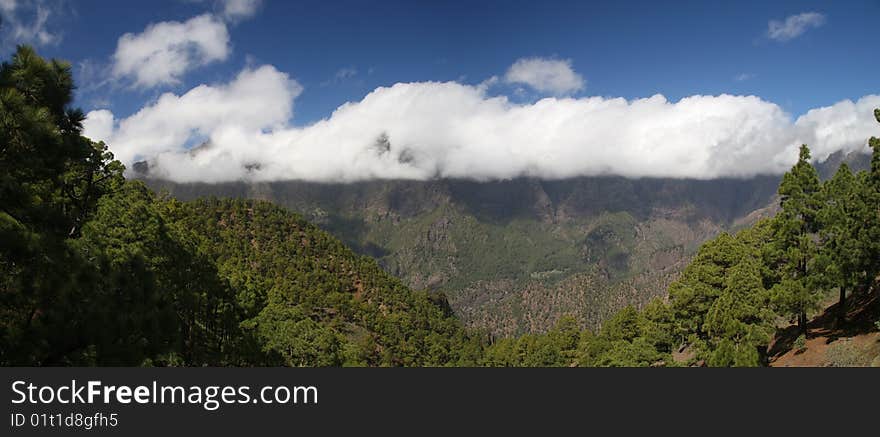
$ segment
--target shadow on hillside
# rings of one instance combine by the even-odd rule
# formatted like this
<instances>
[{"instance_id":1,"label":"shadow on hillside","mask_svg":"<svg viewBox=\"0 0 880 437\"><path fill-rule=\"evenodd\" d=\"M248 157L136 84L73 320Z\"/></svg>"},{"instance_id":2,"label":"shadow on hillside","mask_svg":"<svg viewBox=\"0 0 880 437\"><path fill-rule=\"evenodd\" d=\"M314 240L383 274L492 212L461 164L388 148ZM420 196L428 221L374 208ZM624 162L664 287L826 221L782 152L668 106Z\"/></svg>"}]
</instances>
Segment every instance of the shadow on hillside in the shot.
<instances>
[{"instance_id":1,"label":"shadow on hillside","mask_svg":"<svg viewBox=\"0 0 880 437\"><path fill-rule=\"evenodd\" d=\"M880 288L875 285L869 292L863 291L847 296L847 309L846 322L841 325L837 323L837 319L839 304L836 302L827 308L819 315L808 322L808 338L826 338L826 344L830 344L840 338L847 338L869 333L877 330L875 323L877 314L880 314ZM778 331L775 340L771 345L768 352L768 357L771 362L793 349L794 343L800 334L796 325L791 325Z\"/></svg>"}]
</instances>

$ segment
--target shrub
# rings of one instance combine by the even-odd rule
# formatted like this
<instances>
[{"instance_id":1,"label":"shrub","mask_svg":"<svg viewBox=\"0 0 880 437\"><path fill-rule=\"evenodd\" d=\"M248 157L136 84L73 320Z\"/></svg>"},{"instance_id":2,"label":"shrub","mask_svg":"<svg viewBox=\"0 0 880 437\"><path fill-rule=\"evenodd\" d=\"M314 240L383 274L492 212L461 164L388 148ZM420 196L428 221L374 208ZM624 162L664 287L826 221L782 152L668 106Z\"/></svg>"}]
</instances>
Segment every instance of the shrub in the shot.
<instances>
[{"instance_id":1,"label":"shrub","mask_svg":"<svg viewBox=\"0 0 880 437\"><path fill-rule=\"evenodd\" d=\"M829 346L826 352L826 356L829 366L834 367L853 367L866 365L869 361L864 351L851 341L847 339L842 339Z\"/></svg>"}]
</instances>

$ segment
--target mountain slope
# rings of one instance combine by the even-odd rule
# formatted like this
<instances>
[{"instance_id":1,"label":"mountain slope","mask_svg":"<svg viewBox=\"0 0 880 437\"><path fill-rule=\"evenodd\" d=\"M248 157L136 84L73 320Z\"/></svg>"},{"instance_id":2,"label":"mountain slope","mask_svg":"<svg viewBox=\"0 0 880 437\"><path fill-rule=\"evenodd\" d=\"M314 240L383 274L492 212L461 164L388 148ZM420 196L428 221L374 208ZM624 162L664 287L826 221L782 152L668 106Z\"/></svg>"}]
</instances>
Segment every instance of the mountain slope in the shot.
<instances>
[{"instance_id":1,"label":"mountain slope","mask_svg":"<svg viewBox=\"0 0 880 437\"><path fill-rule=\"evenodd\" d=\"M298 181L178 184L149 178L144 180L154 189L165 189L180 200L212 195L267 200L299 213L336 236L358 252L377 258L383 267L413 288L444 292L456 314L470 327L486 328L498 336L547 331L562 315L573 315L582 326L596 329L605 318L629 304L642 306L654 297L661 297L700 244L723 230L741 228L775 213L778 176L764 176L748 179L690 180L667 179L631 179L607 176L548 181L528 178L480 182L465 180L397 181L369 181L347 184L329 184ZM818 170L825 174L845 159L858 169L867 166L866 154L838 155L831 156Z\"/></svg>"},{"instance_id":2,"label":"mountain slope","mask_svg":"<svg viewBox=\"0 0 880 437\"><path fill-rule=\"evenodd\" d=\"M243 314L242 326L255 336L271 362L288 365L423 365L468 364L468 351L475 352L479 346L468 337L442 300L431 299L426 294L410 290L397 279L387 274L370 258L357 255L338 240L292 213L266 202L223 199L204 199L172 206L174 226L189 230L199 242L199 250L216 263L218 274L227 281L235 292Z\"/></svg>"},{"instance_id":3,"label":"mountain slope","mask_svg":"<svg viewBox=\"0 0 880 437\"><path fill-rule=\"evenodd\" d=\"M805 340L802 348L795 346L799 333L794 325L780 331L771 347L771 357L770 366L777 367L846 367L863 366L880 367L880 331L878 333L877 318L880 313L880 297L877 293L868 291L854 294L847 308L847 323L841 327L837 320L839 308L836 302L829 305L809 322L810 334Z\"/></svg>"},{"instance_id":4,"label":"mountain slope","mask_svg":"<svg viewBox=\"0 0 880 437\"><path fill-rule=\"evenodd\" d=\"M690 181L684 180L634 180L610 177L550 181L527 179L482 183L458 180L418 181L374 181L355 184L323 184L300 182L205 184L176 184L148 179L151 187L166 189L174 196L185 200L207 195L264 199L299 212L362 253L378 258L381 265L412 288L443 291L457 314L468 326L486 328L498 335L545 331L564 314L573 315L581 325L596 328L604 318L628 304L640 305L662 294L699 244L771 200L778 178L766 177L749 180Z\"/></svg>"}]
</instances>

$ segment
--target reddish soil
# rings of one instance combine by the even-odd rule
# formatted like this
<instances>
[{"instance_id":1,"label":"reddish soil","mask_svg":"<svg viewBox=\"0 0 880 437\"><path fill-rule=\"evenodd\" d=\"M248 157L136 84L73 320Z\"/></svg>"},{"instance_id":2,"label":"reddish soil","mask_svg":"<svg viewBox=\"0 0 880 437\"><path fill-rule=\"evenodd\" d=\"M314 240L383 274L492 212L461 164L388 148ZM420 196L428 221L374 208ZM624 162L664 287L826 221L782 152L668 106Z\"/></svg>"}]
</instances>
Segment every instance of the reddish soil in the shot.
<instances>
[{"instance_id":1,"label":"reddish soil","mask_svg":"<svg viewBox=\"0 0 880 437\"><path fill-rule=\"evenodd\" d=\"M805 349L794 350L793 345L799 334L797 326L793 325L781 330L770 347L769 354L770 367L819 367L840 365L840 351L845 349L851 359L844 365L857 366L880 365L880 335L875 324L880 314L880 293L873 291L856 293L847 297L848 310L845 323L841 325L837 324L838 305L836 301L808 323L808 332Z\"/></svg>"}]
</instances>

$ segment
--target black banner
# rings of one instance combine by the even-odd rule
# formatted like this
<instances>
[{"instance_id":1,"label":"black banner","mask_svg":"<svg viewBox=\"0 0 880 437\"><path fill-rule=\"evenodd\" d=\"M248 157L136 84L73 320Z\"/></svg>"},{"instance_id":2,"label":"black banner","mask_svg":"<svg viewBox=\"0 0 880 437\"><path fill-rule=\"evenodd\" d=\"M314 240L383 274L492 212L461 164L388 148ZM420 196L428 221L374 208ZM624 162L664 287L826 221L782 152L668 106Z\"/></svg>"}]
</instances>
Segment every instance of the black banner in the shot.
<instances>
[{"instance_id":1,"label":"black banner","mask_svg":"<svg viewBox=\"0 0 880 437\"><path fill-rule=\"evenodd\" d=\"M3 436L74 434L105 435L248 435L276 430L284 435L396 434L416 435L441 433L463 435L535 432L542 436L575 430L580 435L625 435L638 433L714 435L715 431L743 435L764 435L774 428L787 433L802 429L815 432L825 427L836 434L854 426L858 429L877 409L877 372L870 369L825 370L821 369L768 370L698 369L353 369L324 368L300 369L267 368L251 369L196 368L158 369L114 368L2 368L4 417ZM870 396L864 401L859 400L866 390Z\"/></svg>"}]
</instances>

